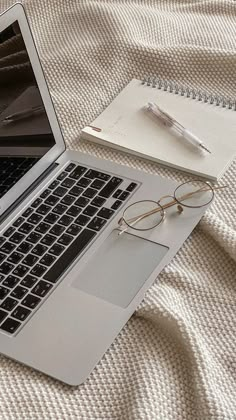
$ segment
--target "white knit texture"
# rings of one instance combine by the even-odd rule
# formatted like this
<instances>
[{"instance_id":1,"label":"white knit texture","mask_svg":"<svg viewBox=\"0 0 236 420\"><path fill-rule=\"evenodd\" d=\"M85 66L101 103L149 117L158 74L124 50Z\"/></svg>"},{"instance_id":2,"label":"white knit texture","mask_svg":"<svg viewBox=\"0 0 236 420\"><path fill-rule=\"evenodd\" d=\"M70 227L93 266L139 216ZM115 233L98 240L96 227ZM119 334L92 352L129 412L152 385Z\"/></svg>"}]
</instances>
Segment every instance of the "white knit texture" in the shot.
<instances>
[{"instance_id":1,"label":"white knit texture","mask_svg":"<svg viewBox=\"0 0 236 420\"><path fill-rule=\"evenodd\" d=\"M228 169L222 180L229 188L217 193L216 200L171 263L165 268L147 294L146 298L85 383L81 387L72 388L4 357L0 357L0 420L82 419L173 420L236 419L236 218L236 161ZM188 179L184 174L146 161L87 143L79 143L80 130L97 116L132 78L152 74L196 88L236 97L236 1L226 0L25 0L25 6L63 132L68 146L152 173L160 174L178 180ZM0 11L4 10L12 1L0 0Z\"/></svg>"}]
</instances>

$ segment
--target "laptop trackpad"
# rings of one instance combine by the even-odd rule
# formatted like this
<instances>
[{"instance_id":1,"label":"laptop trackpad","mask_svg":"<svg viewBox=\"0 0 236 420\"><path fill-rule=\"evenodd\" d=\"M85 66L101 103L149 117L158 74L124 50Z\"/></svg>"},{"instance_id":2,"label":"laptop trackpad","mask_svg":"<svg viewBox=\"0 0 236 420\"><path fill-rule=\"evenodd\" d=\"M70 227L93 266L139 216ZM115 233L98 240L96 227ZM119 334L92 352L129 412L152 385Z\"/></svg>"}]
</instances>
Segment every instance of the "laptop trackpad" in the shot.
<instances>
[{"instance_id":1,"label":"laptop trackpad","mask_svg":"<svg viewBox=\"0 0 236 420\"><path fill-rule=\"evenodd\" d=\"M80 272L78 277L72 284L72 286L82 291L124 308L127 307L143 285L149 276L157 266L169 249L164 246L128 233L124 233L118 236L118 230L114 230L105 240L99 248L88 261L84 269Z\"/></svg>"}]
</instances>

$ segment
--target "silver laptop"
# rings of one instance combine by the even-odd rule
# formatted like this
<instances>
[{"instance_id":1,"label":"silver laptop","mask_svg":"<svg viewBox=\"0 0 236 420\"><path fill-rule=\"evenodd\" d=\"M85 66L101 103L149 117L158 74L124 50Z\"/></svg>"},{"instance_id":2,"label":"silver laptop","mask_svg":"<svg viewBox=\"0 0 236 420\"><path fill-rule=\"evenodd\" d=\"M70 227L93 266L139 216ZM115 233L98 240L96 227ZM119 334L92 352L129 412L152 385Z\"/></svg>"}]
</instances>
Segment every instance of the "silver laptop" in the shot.
<instances>
[{"instance_id":1,"label":"silver laptop","mask_svg":"<svg viewBox=\"0 0 236 420\"><path fill-rule=\"evenodd\" d=\"M125 208L133 202L146 199L156 200L161 196L173 193L176 183L167 179L147 174L78 152L66 150L62 135L22 4L16 4L0 16L0 253L0 353L71 385L78 385L84 381L128 320L159 273L175 254L200 219L205 209L196 209L176 216L176 209L171 209L165 221L156 229L145 231L127 230L120 236L118 223Z\"/></svg>"}]
</instances>

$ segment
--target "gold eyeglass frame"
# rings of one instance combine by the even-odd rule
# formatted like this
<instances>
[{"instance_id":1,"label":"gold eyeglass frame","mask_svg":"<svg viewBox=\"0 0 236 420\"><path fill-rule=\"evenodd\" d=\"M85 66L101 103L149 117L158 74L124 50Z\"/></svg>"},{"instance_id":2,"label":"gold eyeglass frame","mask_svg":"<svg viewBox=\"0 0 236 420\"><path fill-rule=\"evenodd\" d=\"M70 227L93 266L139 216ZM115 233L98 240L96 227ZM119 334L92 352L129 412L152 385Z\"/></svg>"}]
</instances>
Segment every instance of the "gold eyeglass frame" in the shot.
<instances>
[{"instance_id":1,"label":"gold eyeglass frame","mask_svg":"<svg viewBox=\"0 0 236 420\"><path fill-rule=\"evenodd\" d=\"M179 184L175 190L173 195L166 195L161 197L158 201L150 200L143 200L137 201L133 203L126 207L124 211L122 216L118 222L120 228L123 222L127 227L119 232L120 235L129 228L139 231L147 231L152 229L158 226L162 223L165 218L165 210L177 204L178 213L182 213L183 207L192 208L199 208L204 207L212 202L214 198L215 194L215 190L223 189L227 187L227 185L220 186L216 187L212 186L208 181L194 180L189 180L183 183ZM134 217L127 221L124 216L126 211L131 207L137 204L143 202L148 202L155 203L158 207L154 209L147 212ZM202 205L195 206L185 205L182 201L201 191L212 191L212 196L210 200ZM139 221L157 212L161 212L162 219L155 225L151 227L147 228L137 228L133 226L135 224ZM208 188L206 190L202 189L203 187L198 190L184 194L181 198L176 198L176 191L182 186L186 184L190 184L192 182L198 182L202 184ZM173 200L168 203L161 206L160 202L162 200L169 197Z\"/></svg>"}]
</instances>

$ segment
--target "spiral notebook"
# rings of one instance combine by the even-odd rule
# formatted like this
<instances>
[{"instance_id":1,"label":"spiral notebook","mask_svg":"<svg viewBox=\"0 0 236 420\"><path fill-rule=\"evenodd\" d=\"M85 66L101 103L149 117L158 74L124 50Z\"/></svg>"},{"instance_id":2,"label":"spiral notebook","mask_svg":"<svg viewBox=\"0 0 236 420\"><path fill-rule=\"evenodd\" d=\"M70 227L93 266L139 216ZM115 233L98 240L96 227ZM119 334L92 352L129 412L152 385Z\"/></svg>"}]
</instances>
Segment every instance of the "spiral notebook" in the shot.
<instances>
[{"instance_id":1,"label":"spiral notebook","mask_svg":"<svg viewBox=\"0 0 236 420\"><path fill-rule=\"evenodd\" d=\"M221 177L236 155L236 111L235 101L191 90L167 81L151 79L144 81L133 79L101 114L88 126L82 130L82 138L91 141L107 146L181 170L216 181ZM144 112L143 107L148 102L156 103L204 142L211 151L211 154L201 152L175 137L172 133Z\"/></svg>"}]
</instances>

